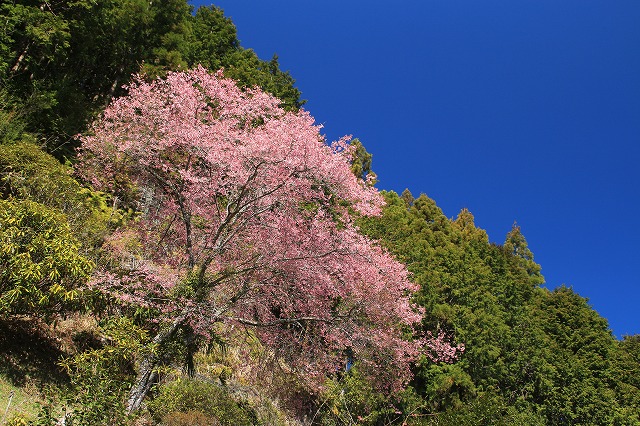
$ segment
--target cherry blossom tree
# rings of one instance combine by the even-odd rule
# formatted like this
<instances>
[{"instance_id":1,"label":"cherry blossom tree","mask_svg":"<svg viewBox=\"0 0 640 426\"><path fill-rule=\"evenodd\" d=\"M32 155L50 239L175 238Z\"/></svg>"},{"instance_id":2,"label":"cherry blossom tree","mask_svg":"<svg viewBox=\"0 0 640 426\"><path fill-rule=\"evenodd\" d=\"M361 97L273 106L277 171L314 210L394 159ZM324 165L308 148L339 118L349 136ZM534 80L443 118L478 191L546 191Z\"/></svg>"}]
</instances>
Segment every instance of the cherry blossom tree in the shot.
<instances>
[{"instance_id":1,"label":"cherry blossom tree","mask_svg":"<svg viewBox=\"0 0 640 426\"><path fill-rule=\"evenodd\" d=\"M376 189L349 171L353 152L346 138L327 146L308 112L287 112L280 108L277 99L256 89L239 90L233 81L199 67L193 71L168 74L167 78L149 83L138 80L128 88L128 95L113 102L83 140L78 171L97 188L109 192L121 203L140 212L138 219L114 234L106 245L120 265L98 270L91 284L127 304L149 308L159 313L155 345L165 345L182 326L199 333L223 335L233 327L251 327L262 342L318 383L343 361L346 347L387 386L397 386L409 376L408 365L425 343L434 360L453 360L457 351L440 337L410 342L401 338L402 330L421 319L421 313L409 304L409 296L416 288L408 279L406 269L373 241L359 234L351 215L378 215L383 202ZM152 354L142 361L129 401L129 410L137 409L153 382L158 358Z\"/></svg>"}]
</instances>

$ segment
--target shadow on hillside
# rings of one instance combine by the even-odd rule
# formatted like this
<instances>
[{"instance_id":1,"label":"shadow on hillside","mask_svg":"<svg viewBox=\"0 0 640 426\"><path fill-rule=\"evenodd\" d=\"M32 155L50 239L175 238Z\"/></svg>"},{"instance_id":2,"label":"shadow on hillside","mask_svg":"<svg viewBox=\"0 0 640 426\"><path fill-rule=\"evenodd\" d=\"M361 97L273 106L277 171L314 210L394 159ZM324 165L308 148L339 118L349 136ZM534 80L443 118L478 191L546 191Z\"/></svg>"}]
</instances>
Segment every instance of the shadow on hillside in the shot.
<instances>
[{"instance_id":1,"label":"shadow on hillside","mask_svg":"<svg viewBox=\"0 0 640 426\"><path fill-rule=\"evenodd\" d=\"M57 364L64 354L55 340L48 335L39 324L37 320L13 319L9 320L0 320L0 373L15 386L24 386L29 382L41 388L48 384L60 385L68 382L68 378L62 368Z\"/></svg>"}]
</instances>

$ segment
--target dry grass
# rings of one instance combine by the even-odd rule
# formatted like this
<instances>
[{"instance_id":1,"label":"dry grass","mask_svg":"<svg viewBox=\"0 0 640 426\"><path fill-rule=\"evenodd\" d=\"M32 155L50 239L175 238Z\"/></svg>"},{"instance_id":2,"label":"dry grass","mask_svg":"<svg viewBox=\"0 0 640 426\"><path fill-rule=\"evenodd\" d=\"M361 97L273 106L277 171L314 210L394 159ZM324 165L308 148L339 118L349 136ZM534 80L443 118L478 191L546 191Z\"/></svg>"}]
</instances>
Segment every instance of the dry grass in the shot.
<instances>
[{"instance_id":1,"label":"dry grass","mask_svg":"<svg viewBox=\"0 0 640 426\"><path fill-rule=\"evenodd\" d=\"M54 337L58 343L61 350L66 354L71 355L91 349L99 347L100 343L100 331L97 322L94 317L86 314L73 314L68 317L55 323L56 324L50 326L50 332Z\"/></svg>"},{"instance_id":2,"label":"dry grass","mask_svg":"<svg viewBox=\"0 0 640 426\"><path fill-rule=\"evenodd\" d=\"M307 411L305 402L311 399L295 373L274 356L273 352L262 346L255 337L242 334L230 337L227 346L212 345L195 356L197 377L210 382L219 383L238 401L243 401L253 408L262 422L269 425L288 426L300 426L301 424L295 417Z\"/></svg>"}]
</instances>

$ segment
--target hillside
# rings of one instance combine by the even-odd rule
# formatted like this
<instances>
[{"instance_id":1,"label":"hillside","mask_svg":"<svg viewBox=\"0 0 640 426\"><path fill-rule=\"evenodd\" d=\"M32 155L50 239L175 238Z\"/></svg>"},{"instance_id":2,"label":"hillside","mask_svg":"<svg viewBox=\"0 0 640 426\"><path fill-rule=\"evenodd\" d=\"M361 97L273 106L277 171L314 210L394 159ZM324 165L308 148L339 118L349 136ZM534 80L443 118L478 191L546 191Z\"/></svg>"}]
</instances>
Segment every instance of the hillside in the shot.
<instances>
[{"instance_id":1,"label":"hillside","mask_svg":"<svg viewBox=\"0 0 640 426\"><path fill-rule=\"evenodd\" d=\"M3 27L0 38L0 416L3 424L140 425L454 425L496 424L503 425L640 425L640 336L614 337L605 320L571 287L548 288L520 227L515 223L502 244L491 243L468 209L449 219L429 196L377 191L371 156L358 139L326 142L306 111L293 77L280 69L277 56L265 61L239 43L233 22L214 6L192 10L186 1L90 0L44 2L27 0L0 5Z\"/></svg>"}]
</instances>

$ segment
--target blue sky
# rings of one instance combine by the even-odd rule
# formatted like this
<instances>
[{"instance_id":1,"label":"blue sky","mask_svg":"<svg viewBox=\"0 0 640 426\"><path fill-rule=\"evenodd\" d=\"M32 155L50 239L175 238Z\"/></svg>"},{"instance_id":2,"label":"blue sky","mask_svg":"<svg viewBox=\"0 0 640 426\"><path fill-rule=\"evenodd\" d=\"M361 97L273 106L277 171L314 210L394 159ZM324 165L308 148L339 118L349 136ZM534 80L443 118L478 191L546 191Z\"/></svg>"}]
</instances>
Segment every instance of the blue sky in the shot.
<instances>
[{"instance_id":1,"label":"blue sky","mask_svg":"<svg viewBox=\"0 0 640 426\"><path fill-rule=\"evenodd\" d=\"M567 283L608 320L616 336L640 333L640 225L635 223L640 210L640 0L421 0L392 2L372 0L275 1L219 0L215 2L236 24L242 47L252 48L265 60L277 52L282 69L290 71L307 102L305 106L323 127L330 140L349 133L361 140L373 155L373 168L379 177L379 188L400 192L408 187L415 196L426 192L451 218L466 206L475 216L477 226L487 230L491 240L501 244L514 221L518 221L550 288ZM194 1L194 5L208 5L212 2Z\"/></svg>"}]
</instances>

